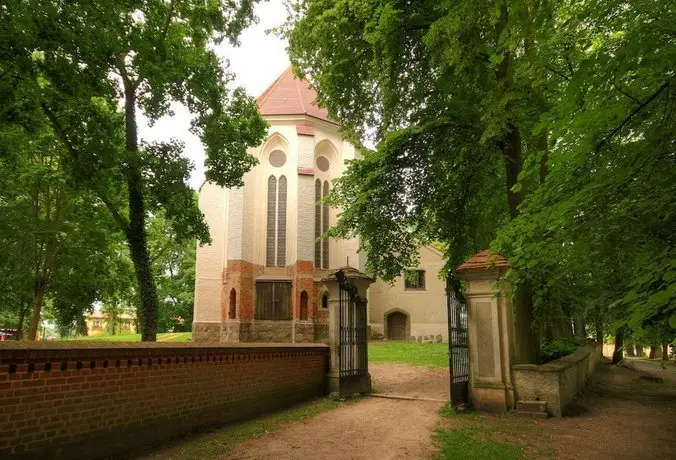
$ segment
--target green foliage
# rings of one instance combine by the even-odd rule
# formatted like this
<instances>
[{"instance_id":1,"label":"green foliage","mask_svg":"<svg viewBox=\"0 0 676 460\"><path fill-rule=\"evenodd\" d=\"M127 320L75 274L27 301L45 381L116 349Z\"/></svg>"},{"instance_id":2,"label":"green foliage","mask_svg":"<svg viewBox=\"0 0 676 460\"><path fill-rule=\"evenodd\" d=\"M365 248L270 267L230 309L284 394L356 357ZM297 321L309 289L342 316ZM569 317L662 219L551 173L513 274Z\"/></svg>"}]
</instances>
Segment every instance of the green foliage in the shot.
<instances>
[{"instance_id":1,"label":"green foliage","mask_svg":"<svg viewBox=\"0 0 676 460\"><path fill-rule=\"evenodd\" d=\"M543 364L560 358L568 355L572 353L582 346L586 344L586 339L578 338L572 337L574 338L559 339L542 343L541 348L541 356Z\"/></svg>"},{"instance_id":2,"label":"green foliage","mask_svg":"<svg viewBox=\"0 0 676 460\"><path fill-rule=\"evenodd\" d=\"M22 130L30 136L43 132L59 143L62 151L57 158L64 180L74 189L89 192L97 206L104 206L127 241L137 282L140 322L146 340L155 340L158 302L147 243L146 218L162 211L177 240L210 242L209 231L186 180L194 166L183 155L183 145L172 138L159 142L143 142L138 139L137 112L151 124L171 112L170 105L177 103L186 106L192 115L190 129L203 143L206 154L206 178L222 186L238 186L255 161L246 148L262 142L266 127L253 100L240 88L231 88L232 75L216 56L213 46L224 40L236 45L240 32L253 21L254 0L218 1L206 2L197 0L126 2L113 1L79 2L8 0L0 11L0 124L12 130Z\"/></svg>"},{"instance_id":3,"label":"green foliage","mask_svg":"<svg viewBox=\"0 0 676 460\"><path fill-rule=\"evenodd\" d=\"M407 364L417 366L422 365L440 367L448 367L449 363L448 356L448 343L423 343L399 341L386 341L384 342L369 342L369 362L374 363L392 363Z\"/></svg>"},{"instance_id":4,"label":"green foliage","mask_svg":"<svg viewBox=\"0 0 676 460\"><path fill-rule=\"evenodd\" d=\"M674 63L676 59L672 6L650 0L579 2L506 2L307 0L290 3L290 18L283 31L289 39L291 59L298 74L309 77L318 89L318 97L357 145L365 138L377 147L373 151L360 147L361 157L352 162L331 195L330 202L344 209L331 235L341 237L358 235L372 272L389 280L416 263L416 247L433 241L443 243L451 272L464 258L488 246L506 256L514 268L509 275L515 290L526 292L539 326L547 327L581 314L593 328L612 332L626 326L636 334L650 327L666 337L676 335L675 287L676 169L674 165ZM513 155L509 145L520 148L521 157ZM516 296L515 306L524 302Z\"/></svg>"}]
</instances>

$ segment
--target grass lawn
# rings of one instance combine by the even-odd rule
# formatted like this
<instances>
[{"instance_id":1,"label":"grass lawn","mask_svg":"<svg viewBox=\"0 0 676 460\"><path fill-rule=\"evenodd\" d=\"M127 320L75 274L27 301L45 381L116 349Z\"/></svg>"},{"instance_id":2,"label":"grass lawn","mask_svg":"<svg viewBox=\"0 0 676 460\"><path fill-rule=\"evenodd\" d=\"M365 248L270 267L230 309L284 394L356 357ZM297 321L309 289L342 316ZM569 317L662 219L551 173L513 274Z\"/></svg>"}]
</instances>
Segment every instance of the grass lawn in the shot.
<instances>
[{"instance_id":1,"label":"grass lawn","mask_svg":"<svg viewBox=\"0 0 676 460\"><path fill-rule=\"evenodd\" d=\"M384 342L369 342L369 363L397 363L413 365L427 365L441 367L448 367L448 343L422 343L402 341L386 341Z\"/></svg>"},{"instance_id":2,"label":"grass lawn","mask_svg":"<svg viewBox=\"0 0 676 460\"><path fill-rule=\"evenodd\" d=\"M166 446L140 457L144 459L157 458L179 460L217 458L227 453L236 444L251 438L281 429L284 424L292 422L301 422L322 412L339 407L342 404L350 404L326 397L319 399L263 417L237 424L230 425L216 430L195 434L174 442Z\"/></svg>"},{"instance_id":3,"label":"grass lawn","mask_svg":"<svg viewBox=\"0 0 676 460\"><path fill-rule=\"evenodd\" d=\"M65 340L92 341L124 342L139 342L141 339L141 334L128 333L127 334L107 335L101 335L81 337ZM189 342L191 339L191 332L183 332L179 333L157 333L158 342Z\"/></svg>"},{"instance_id":4,"label":"grass lawn","mask_svg":"<svg viewBox=\"0 0 676 460\"><path fill-rule=\"evenodd\" d=\"M462 414L456 414L447 404L441 411L442 420L434 435L439 451L437 458L441 459L504 460L511 460L535 458L553 458L553 449L545 441L532 434L538 431L534 420L511 414L507 414L499 416L484 415L473 412Z\"/></svg>"}]
</instances>

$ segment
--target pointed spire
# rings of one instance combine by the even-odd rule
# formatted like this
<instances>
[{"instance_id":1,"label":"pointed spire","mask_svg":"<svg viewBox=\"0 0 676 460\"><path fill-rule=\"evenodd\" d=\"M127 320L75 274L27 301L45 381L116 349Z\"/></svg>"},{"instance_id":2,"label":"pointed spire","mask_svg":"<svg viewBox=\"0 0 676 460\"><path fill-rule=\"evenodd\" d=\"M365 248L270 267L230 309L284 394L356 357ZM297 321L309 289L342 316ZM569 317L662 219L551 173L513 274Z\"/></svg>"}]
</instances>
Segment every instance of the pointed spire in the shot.
<instances>
[{"instance_id":1,"label":"pointed spire","mask_svg":"<svg viewBox=\"0 0 676 460\"><path fill-rule=\"evenodd\" d=\"M260 112L263 116L278 115L306 115L333 123L337 123L330 119L328 113L325 109L321 108L316 105L316 92L310 87L306 81L297 79L293 75L292 68L288 67L257 99L257 104Z\"/></svg>"}]
</instances>

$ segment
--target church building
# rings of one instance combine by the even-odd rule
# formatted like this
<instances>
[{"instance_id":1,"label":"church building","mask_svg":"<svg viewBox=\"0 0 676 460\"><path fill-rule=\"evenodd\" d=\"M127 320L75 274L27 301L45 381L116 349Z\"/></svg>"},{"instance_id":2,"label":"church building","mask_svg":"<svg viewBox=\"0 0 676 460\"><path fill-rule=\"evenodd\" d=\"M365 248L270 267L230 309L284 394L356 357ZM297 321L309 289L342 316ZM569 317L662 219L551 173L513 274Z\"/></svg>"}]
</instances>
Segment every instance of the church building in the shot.
<instances>
[{"instance_id":1,"label":"church building","mask_svg":"<svg viewBox=\"0 0 676 460\"><path fill-rule=\"evenodd\" d=\"M319 203L331 191L332 181L343 173L345 162L358 154L353 146L341 137L339 124L330 119L326 110L315 105L316 93L303 81L295 79L289 67L257 100L259 110L270 126L267 138L262 145L249 151L259 163L244 175L244 187L227 189L205 181L199 191L199 206L210 228L212 243L197 249L193 340L205 342L326 342L328 338L328 295L322 281L330 271L348 265L363 271L365 255L358 252L358 241L320 238L336 221L339 210ZM447 338L446 306L444 284L437 275L443 266L443 255L429 246L420 251L420 267L412 267L412 275L398 277L393 285L378 279L368 290L369 319L373 338L439 340Z\"/></svg>"}]
</instances>

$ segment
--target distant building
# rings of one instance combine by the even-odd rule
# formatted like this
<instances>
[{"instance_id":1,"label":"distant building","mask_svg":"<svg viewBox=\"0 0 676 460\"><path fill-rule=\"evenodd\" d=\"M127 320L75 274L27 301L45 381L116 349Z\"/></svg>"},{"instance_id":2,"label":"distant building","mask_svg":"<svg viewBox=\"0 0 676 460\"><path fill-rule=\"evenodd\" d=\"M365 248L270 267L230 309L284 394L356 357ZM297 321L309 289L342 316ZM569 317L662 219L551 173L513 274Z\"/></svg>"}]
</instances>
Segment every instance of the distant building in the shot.
<instances>
[{"instance_id":1,"label":"distant building","mask_svg":"<svg viewBox=\"0 0 676 460\"><path fill-rule=\"evenodd\" d=\"M110 319L108 314L99 311L95 311L86 317L87 332L89 336L99 335L109 333L110 329L109 324ZM122 313L117 316L117 323L115 329L115 333L131 333L136 331L136 314Z\"/></svg>"}]
</instances>

